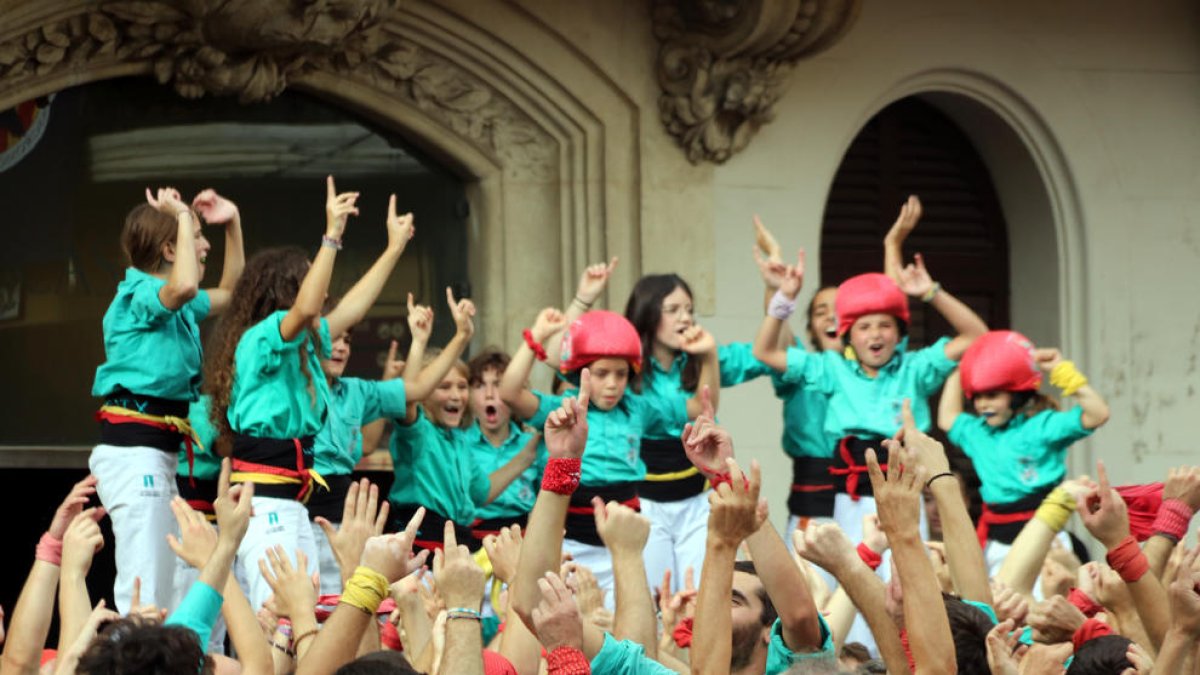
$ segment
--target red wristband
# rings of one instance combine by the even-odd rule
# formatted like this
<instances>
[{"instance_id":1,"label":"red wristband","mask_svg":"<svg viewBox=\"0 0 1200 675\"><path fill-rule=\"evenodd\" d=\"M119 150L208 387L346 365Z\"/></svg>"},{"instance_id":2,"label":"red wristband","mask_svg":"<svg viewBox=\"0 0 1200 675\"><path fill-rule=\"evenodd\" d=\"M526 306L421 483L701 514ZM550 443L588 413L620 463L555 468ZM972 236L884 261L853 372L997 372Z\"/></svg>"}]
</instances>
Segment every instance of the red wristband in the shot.
<instances>
[{"instance_id":1,"label":"red wristband","mask_svg":"<svg viewBox=\"0 0 1200 675\"><path fill-rule=\"evenodd\" d=\"M533 352L536 358L540 361L544 361L548 358L547 353L543 345L534 339L531 329L525 329L523 332L523 336L526 344Z\"/></svg>"},{"instance_id":2,"label":"red wristband","mask_svg":"<svg viewBox=\"0 0 1200 675\"><path fill-rule=\"evenodd\" d=\"M36 548L35 559L57 566L61 566L62 550L63 545L61 540L55 538L47 532L43 534Z\"/></svg>"},{"instance_id":3,"label":"red wristband","mask_svg":"<svg viewBox=\"0 0 1200 675\"><path fill-rule=\"evenodd\" d=\"M567 646L560 646L551 651L547 657L547 668L549 675L591 675L590 665L586 657L580 649Z\"/></svg>"},{"instance_id":4,"label":"red wristband","mask_svg":"<svg viewBox=\"0 0 1200 675\"><path fill-rule=\"evenodd\" d=\"M581 459L573 458L549 458L543 476L541 489L561 495L572 495L579 486L581 474Z\"/></svg>"},{"instance_id":5,"label":"red wristband","mask_svg":"<svg viewBox=\"0 0 1200 675\"><path fill-rule=\"evenodd\" d=\"M864 543L860 543L857 548L857 552L861 560L873 571L877 569L882 564L882 556Z\"/></svg>"},{"instance_id":6,"label":"red wristband","mask_svg":"<svg viewBox=\"0 0 1200 675\"><path fill-rule=\"evenodd\" d=\"M1149 563L1134 537L1130 535L1119 544L1108 551L1106 558L1108 563L1121 577L1127 583L1137 582L1149 569Z\"/></svg>"},{"instance_id":7,"label":"red wristband","mask_svg":"<svg viewBox=\"0 0 1200 675\"><path fill-rule=\"evenodd\" d=\"M1172 539L1176 543L1183 539L1187 533L1187 529L1194 514L1193 509L1180 499L1170 499L1162 502L1153 524L1152 529L1155 534L1160 534Z\"/></svg>"},{"instance_id":8,"label":"red wristband","mask_svg":"<svg viewBox=\"0 0 1200 675\"><path fill-rule=\"evenodd\" d=\"M708 475L708 479L713 489L717 488L720 484L727 484L732 486L732 475L728 472L724 472L722 473L716 473ZM749 487L749 480L743 475L744 486L748 489Z\"/></svg>"},{"instance_id":9,"label":"red wristband","mask_svg":"<svg viewBox=\"0 0 1200 675\"><path fill-rule=\"evenodd\" d=\"M679 648L690 648L693 638L693 632L694 622L693 618L688 617L679 621L673 630L672 636L675 643Z\"/></svg>"},{"instance_id":10,"label":"red wristband","mask_svg":"<svg viewBox=\"0 0 1200 675\"><path fill-rule=\"evenodd\" d=\"M1074 634L1072 640L1075 652L1078 652L1082 645L1090 640L1109 635L1113 633L1112 628L1103 622L1096 619L1087 619Z\"/></svg>"},{"instance_id":11,"label":"red wristband","mask_svg":"<svg viewBox=\"0 0 1200 675\"><path fill-rule=\"evenodd\" d=\"M1098 603L1083 591L1077 588L1071 588L1066 599L1084 614L1088 618L1094 617L1098 613L1104 611L1103 606Z\"/></svg>"}]
</instances>

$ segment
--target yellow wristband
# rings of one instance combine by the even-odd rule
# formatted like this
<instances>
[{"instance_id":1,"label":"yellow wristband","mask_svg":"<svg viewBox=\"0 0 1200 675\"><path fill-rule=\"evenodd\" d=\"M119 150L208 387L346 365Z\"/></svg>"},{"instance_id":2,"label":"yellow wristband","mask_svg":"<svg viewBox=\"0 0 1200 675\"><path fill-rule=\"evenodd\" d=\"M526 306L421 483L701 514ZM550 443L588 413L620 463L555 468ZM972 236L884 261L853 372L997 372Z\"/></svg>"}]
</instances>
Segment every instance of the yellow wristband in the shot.
<instances>
[{"instance_id":1,"label":"yellow wristband","mask_svg":"<svg viewBox=\"0 0 1200 675\"><path fill-rule=\"evenodd\" d=\"M373 615L388 594L389 585L385 576L367 567L360 566L355 569L354 574L346 583L340 598L340 603L355 607Z\"/></svg>"},{"instance_id":2,"label":"yellow wristband","mask_svg":"<svg viewBox=\"0 0 1200 675\"><path fill-rule=\"evenodd\" d=\"M1054 489L1044 500L1036 512L1034 517L1044 523L1055 532L1061 532L1065 527L1076 507L1076 501L1069 492L1060 487Z\"/></svg>"},{"instance_id":3,"label":"yellow wristband","mask_svg":"<svg viewBox=\"0 0 1200 675\"><path fill-rule=\"evenodd\" d=\"M1053 368L1050 375L1050 381L1052 385L1062 389L1064 394L1069 396L1075 394L1079 388L1087 385L1088 381L1086 377L1076 369L1075 364L1071 361L1063 360Z\"/></svg>"}]
</instances>

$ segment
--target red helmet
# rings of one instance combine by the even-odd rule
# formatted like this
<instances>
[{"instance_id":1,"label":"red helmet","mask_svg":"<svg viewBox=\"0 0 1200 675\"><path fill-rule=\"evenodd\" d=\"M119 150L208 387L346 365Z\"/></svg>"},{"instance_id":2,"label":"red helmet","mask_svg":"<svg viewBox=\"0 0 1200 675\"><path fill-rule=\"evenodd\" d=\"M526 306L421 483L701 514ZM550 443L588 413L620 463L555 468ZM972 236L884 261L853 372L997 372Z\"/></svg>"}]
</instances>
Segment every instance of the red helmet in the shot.
<instances>
[{"instance_id":1,"label":"red helmet","mask_svg":"<svg viewBox=\"0 0 1200 675\"><path fill-rule=\"evenodd\" d=\"M641 340L634 326L622 315L606 310L592 310L582 315L569 326L563 334L561 346L561 371L565 373L578 370L601 358L619 358L627 360L635 372L640 372L642 361Z\"/></svg>"},{"instance_id":2,"label":"red helmet","mask_svg":"<svg viewBox=\"0 0 1200 675\"><path fill-rule=\"evenodd\" d=\"M910 319L908 299L891 278L882 273L868 273L855 276L845 281L839 286L835 304L837 319L837 334L842 337L859 318L871 314L880 313L892 315L907 324Z\"/></svg>"},{"instance_id":3,"label":"red helmet","mask_svg":"<svg viewBox=\"0 0 1200 675\"><path fill-rule=\"evenodd\" d=\"M1034 354L1034 346L1028 338L1014 331L1001 330L988 332L976 340L967 350L961 360L960 366L962 389L968 398L973 398L976 393L994 391L1037 391L1043 376L1037 366Z\"/></svg>"}]
</instances>

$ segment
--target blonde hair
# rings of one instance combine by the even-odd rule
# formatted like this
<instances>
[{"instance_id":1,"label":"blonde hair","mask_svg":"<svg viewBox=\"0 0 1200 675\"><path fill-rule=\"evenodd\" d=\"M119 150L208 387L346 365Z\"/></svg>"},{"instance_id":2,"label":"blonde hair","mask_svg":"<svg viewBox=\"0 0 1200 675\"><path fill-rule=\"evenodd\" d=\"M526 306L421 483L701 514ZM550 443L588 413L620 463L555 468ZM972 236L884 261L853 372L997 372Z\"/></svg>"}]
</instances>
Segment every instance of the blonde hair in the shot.
<instances>
[{"instance_id":1,"label":"blonde hair","mask_svg":"<svg viewBox=\"0 0 1200 675\"><path fill-rule=\"evenodd\" d=\"M470 372L466 363L461 359L456 359L444 379L452 372L458 372L469 384L470 378ZM441 348L431 348L424 353L421 365L422 370L429 367L443 351ZM470 407L468 403L458 428L468 428L472 420L470 414ZM420 403L431 422L435 420L432 410L428 407L428 398Z\"/></svg>"}]
</instances>

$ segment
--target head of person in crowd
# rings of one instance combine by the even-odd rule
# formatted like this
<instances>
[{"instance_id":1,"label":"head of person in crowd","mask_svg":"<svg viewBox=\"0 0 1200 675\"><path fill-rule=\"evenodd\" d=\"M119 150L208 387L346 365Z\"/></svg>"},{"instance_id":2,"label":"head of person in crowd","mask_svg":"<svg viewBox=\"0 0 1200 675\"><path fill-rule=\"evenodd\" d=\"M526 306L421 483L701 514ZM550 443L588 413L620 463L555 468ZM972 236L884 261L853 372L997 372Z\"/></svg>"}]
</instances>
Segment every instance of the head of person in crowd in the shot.
<instances>
[{"instance_id":1,"label":"head of person in crowd","mask_svg":"<svg viewBox=\"0 0 1200 675\"><path fill-rule=\"evenodd\" d=\"M806 327L809 341L814 351L840 351L843 347L837 331L837 323L836 302L838 287L834 286L825 286L817 291L811 299L807 309L807 320Z\"/></svg>"},{"instance_id":2,"label":"head of person in crowd","mask_svg":"<svg viewBox=\"0 0 1200 675\"><path fill-rule=\"evenodd\" d=\"M127 214L121 235L121 246L129 265L145 273L160 276L168 272L175 260L175 245L179 227L177 219L147 203L140 203ZM195 241L195 254L198 265L199 277L203 279L207 256L212 246L202 232L201 220L193 209L189 208Z\"/></svg>"},{"instance_id":3,"label":"head of person in crowd","mask_svg":"<svg viewBox=\"0 0 1200 675\"><path fill-rule=\"evenodd\" d=\"M624 316L605 310L593 310L585 313L567 327L562 338L560 370L574 381L584 367L589 368L592 394L591 404L603 411L611 410L622 402L630 378L642 370L643 353L639 336L633 325Z\"/></svg>"},{"instance_id":4,"label":"head of person in crowd","mask_svg":"<svg viewBox=\"0 0 1200 675\"><path fill-rule=\"evenodd\" d=\"M1014 331L1002 330L987 332L968 348L961 361L960 368L963 393L972 403L977 414L984 418L990 427L997 428L1004 426L1018 413L1031 414L1056 407L1052 400L1037 392L1042 380L1042 371L1037 365L1034 344L1023 335Z\"/></svg>"},{"instance_id":5,"label":"head of person in crowd","mask_svg":"<svg viewBox=\"0 0 1200 675\"><path fill-rule=\"evenodd\" d=\"M115 675L151 673L197 673L209 675L215 672L213 659L206 655L195 633L181 626L165 626L157 621L145 620L137 616L129 616L106 624L80 659L76 673L93 675Z\"/></svg>"},{"instance_id":6,"label":"head of person in crowd","mask_svg":"<svg viewBox=\"0 0 1200 675\"><path fill-rule=\"evenodd\" d=\"M342 377L351 355L351 346L353 329L351 328L338 335L331 336L332 340L330 357L321 359L321 367L326 377L330 383ZM326 315L335 308L340 301L342 297L331 295L325 301L322 311L322 315Z\"/></svg>"},{"instance_id":7,"label":"head of person in crowd","mask_svg":"<svg viewBox=\"0 0 1200 675\"><path fill-rule=\"evenodd\" d=\"M733 585L731 601L733 646L730 670L737 671L751 664L765 661L771 637L771 630L778 614L759 577L752 561L737 561L734 566Z\"/></svg>"},{"instance_id":8,"label":"head of person in crowd","mask_svg":"<svg viewBox=\"0 0 1200 675\"><path fill-rule=\"evenodd\" d=\"M684 333L694 325L694 308L691 288L683 278L675 274L644 275L637 283L632 290L625 309L625 316L636 330L641 346L641 352L647 358L654 358L669 365L681 352ZM682 374L683 388L688 391L695 391L699 377L699 360L691 359L685 364ZM641 387L640 381L635 377L635 387Z\"/></svg>"},{"instance_id":9,"label":"head of person in crowd","mask_svg":"<svg viewBox=\"0 0 1200 675\"><path fill-rule=\"evenodd\" d=\"M419 675L420 671L414 669L403 653L389 650L383 650L366 654L340 667L333 675Z\"/></svg>"},{"instance_id":10,"label":"head of person in crowd","mask_svg":"<svg viewBox=\"0 0 1200 675\"><path fill-rule=\"evenodd\" d=\"M223 438L230 433L226 412L229 406L234 375L233 370L237 346L246 330L278 311L287 311L294 304L310 264L307 254L297 245L264 249L249 259L231 295L230 304L211 340L205 362L204 380L212 399L211 415L214 426ZM306 352L302 349L298 352L301 369L309 383L309 395L315 397L315 390L311 384L313 375L307 364ZM308 329L305 339L312 345L320 344L314 325Z\"/></svg>"},{"instance_id":11,"label":"head of person in crowd","mask_svg":"<svg viewBox=\"0 0 1200 675\"><path fill-rule=\"evenodd\" d=\"M1123 636L1114 634L1094 638L1083 643L1075 652L1070 667L1066 669L1067 675L1118 675L1134 667L1127 657L1127 653L1132 640Z\"/></svg>"},{"instance_id":12,"label":"head of person in crowd","mask_svg":"<svg viewBox=\"0 0 1200 675\"><path fill-rule=\"evenodd\" d=\"M510 361L510 356L497 348L489 347L471 359L468 365L468 384L470 388L470 413L485 433L496 433L508 427L512 418L511 410L501 399L499 393L499 385L504 372Z\"/></svg>"},{"instance_id":13,"label":"head of person in crowd","mask_svg":"<svg viewBox=\"0 0 1200 675\"><path fill-rule=\"evenodd\" d=\"M432 422L443 427L452 429L464 427L468 420L469 390L469 372L467 364L458 359L430 395L422 403L426 414ZM441 348L429 348L425 353L423 368L428 367L441 352Z\"/></svg>"},{"instance_id":14,"label":"head of person in crowd","mask_svg":"<svg viewBox=\"0 0 1200 675\"><path fill-rule=\"evenodd\" d=\"M990 675L991 671L988 665L986 643L987 633L996 625L984 611L948 593L943 592L943 600L948 617L958 665L958 672L962 675Z\"/></svg>"},{"instance_id":15,"label":"head of person in crowd","mask_svg":"<svg viewBox=\"0 0 1200 675\"><path fill-rule=\"evenodd\" d=\"M906 336L910 316L907 297L892 279L881 273L866 273L850 278L838 287L836 298L837 332L845 345L851 348L854 356L868 373L872 374L882 368L892 359L902 338Z\"/></svg>"}]
</instances>

